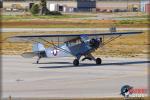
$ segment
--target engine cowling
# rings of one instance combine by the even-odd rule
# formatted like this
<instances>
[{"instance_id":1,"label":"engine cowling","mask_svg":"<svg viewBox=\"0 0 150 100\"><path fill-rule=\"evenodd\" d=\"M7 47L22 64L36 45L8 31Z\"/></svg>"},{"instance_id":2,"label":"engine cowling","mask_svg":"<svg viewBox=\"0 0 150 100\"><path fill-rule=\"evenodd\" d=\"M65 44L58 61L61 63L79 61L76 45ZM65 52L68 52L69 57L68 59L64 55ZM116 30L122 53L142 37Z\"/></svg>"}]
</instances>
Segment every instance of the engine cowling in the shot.
<instances>
[{"instance_id":1,"label":"engine cowling","mask_svg":"<svg viewBox=\"0 0 150 100\"><path fill-rule=\"evenodd\" d=\"M100 45L100 40L96 39L95 40L94 38L90 40L89 43L90 47L94 48L98 48Z\"/></svg>"}]
</instances>

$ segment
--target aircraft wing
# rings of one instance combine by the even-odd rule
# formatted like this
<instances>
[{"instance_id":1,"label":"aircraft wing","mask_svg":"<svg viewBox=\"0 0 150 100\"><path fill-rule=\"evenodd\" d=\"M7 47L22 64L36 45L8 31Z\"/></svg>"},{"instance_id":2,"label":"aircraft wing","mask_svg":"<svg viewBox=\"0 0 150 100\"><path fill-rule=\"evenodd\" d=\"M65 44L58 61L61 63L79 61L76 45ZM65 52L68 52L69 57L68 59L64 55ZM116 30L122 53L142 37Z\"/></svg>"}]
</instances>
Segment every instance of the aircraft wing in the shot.
<instances>
[{"instance_id":1,"label":"aircraft wing","mask_svg":"<svg viewBox=\"0 0 150 100\"><path fill-rule=\"evenodd\" d=\"M86 34L57 34L41 35L33 35L19 36L15 36L7 38L8 41L13 42L41 42L46 41L44 42L49 42L58 43L56 42L62 43L76 39L80 39L80 37L84 36L88 36L89 38L96 37L108 36L110 37L117 36L126 35L139 34L143 32L139 31L135 31L137 32L133 31L135 32L116 32L102 33Z\"/></svg>"}]
</instances>

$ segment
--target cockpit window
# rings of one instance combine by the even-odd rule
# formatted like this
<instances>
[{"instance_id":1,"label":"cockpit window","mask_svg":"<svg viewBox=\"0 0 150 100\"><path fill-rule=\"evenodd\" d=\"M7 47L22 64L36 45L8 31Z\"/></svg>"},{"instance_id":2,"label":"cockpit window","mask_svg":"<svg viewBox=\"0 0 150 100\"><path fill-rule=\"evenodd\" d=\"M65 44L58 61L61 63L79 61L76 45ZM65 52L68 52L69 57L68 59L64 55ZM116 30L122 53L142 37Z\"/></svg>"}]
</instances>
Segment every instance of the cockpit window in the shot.
<instances>
[{"instance_id":1,"label":"cockpit window","mask_svg":"<svg viewBox=\"0 0 150 100\"><path fill-rule=\"evenodd\" d=\"M74 39L76 40L67 41L66 44L68 46L73 46L79 44L81 44L81 40L79 39Z\"/></svg>"}]
</instances>

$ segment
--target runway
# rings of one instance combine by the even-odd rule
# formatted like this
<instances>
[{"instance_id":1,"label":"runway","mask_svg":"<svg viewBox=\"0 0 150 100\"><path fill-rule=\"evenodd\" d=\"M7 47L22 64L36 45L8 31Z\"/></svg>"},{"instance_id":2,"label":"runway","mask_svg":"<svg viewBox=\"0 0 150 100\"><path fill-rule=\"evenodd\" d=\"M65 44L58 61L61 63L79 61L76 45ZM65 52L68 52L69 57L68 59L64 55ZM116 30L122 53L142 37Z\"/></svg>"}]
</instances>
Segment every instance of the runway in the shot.
<instances>
[{"instance_id":1,"label":"runway","mask_svg":"<svg viewBox=\"0 0 150 100\"><path fill-rule=\"evenodd\" d=\"M19 56L11 55L13 56L6 56L2 56L2 93L2 97L7 97L11 95L13 97L36 97L65 98L63 97L72 98L86 98L91 97L89 98L96 97L94 98L101 97L121 97L120 92L121 87L125 85L130 85L136 88L148 88L148 79L147 75L148 69L148 65L150 62L145 58L128 58L106 57L100 57L104 60L102 65L95 65L96 62L88 61L81 62L80 66L76 67L72 66L73 57L65 58L57 58L45 59L41 59L40 64L35 64L36 58L32 59L23 58Z\"/></svg>"},{"instance_id":2,"label":"runway","mask_svg":"<svg viewBox=\"0 0 150 100\"><path fill-rule=\"evenodd\" d=\"M42 32L57 31L109 31L109 28L0 28L0 30L2 33L9 32ZM124 30L125 31L130 31L128 30L135 31L146 31L150 30L150 28L117 28L118 31Z\"/></svg>"}]
</instances>

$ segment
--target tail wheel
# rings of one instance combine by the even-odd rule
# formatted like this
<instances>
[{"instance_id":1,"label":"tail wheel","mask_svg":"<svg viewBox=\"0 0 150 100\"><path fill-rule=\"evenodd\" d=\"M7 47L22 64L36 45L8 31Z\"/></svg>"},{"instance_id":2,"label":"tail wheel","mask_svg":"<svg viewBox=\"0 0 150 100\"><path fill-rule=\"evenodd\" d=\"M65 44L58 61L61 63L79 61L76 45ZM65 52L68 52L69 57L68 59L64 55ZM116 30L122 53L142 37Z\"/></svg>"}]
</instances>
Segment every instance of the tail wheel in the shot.
<instances>
[{"instance_id":1,"label":"tail wheel","mask_svg":"<svg viewBox=\"0 0 150 100\"><path fill-rule=\"evenodd\" d=\"M36 63L38 64L40 59L41 59L41 56L39 56Z\"/></svg>"},{"instance_id":2,"label":"tail wheel","mask_svg":"<svg viewBox=\"0 0 150 100\"><path fill-rule=\"evenodd\" d=\"M38 64L40 62L38 61L35 63Z\"/></svg>"},{"instance_id":3,"label":"tail wheel","mask_svg":"<svg viewBox=\"0 0 150 100\"><path fill-rule=\"evenodd\" d=\"M77 59L76 58L73 62L74 67L75 66L78 66L79 64L79 60Z\"/></svg>"},{"instance_id":4,"label":"tail wheel","mask_svg":"<svg viewBox=\"0 0 150 100\"><path fill-rule=\"evenodd\" d=\"M101 58L97 58L96 60L96 64L101 64L102 62Z\"/></svg>"}]
</instances>

